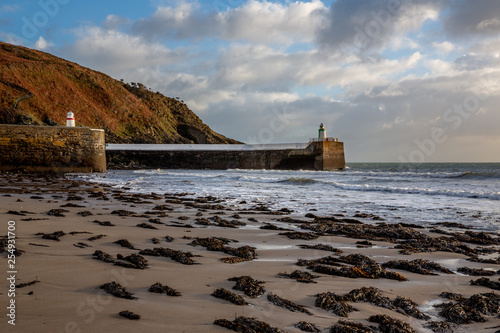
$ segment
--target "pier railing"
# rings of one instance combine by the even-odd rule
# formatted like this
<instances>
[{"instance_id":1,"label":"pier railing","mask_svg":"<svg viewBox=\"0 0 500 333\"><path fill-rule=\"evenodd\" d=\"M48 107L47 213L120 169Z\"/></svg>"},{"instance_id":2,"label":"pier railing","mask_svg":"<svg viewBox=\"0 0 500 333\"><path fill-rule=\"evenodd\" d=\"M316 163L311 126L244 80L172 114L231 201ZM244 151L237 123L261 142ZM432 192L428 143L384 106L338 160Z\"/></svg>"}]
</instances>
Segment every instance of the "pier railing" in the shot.
<instances>
[{"instance_id":1,"label":"pier railing","mask_svg":"<svg viewBox=\"0 0 500 333\"><path fill-rule=\"evenodd\" d=\"M308 145L307 143L289 143L285 144L106 144L106 151L252 151L265 150L269 151L274 150L306 149Z\"/></svg>"},{"instance_id":2,"label":"pier railing","mask_svg":"<svg viewBox=\"0 0 500 333\"><path fill-rule=\"evenodd\" d=\"M315 142L328 141L334 142L338 142L338 138L332 137L328 137L324 139L316 138L311 138L309 139L309 143Z\"/></svg>"}]
</instances>

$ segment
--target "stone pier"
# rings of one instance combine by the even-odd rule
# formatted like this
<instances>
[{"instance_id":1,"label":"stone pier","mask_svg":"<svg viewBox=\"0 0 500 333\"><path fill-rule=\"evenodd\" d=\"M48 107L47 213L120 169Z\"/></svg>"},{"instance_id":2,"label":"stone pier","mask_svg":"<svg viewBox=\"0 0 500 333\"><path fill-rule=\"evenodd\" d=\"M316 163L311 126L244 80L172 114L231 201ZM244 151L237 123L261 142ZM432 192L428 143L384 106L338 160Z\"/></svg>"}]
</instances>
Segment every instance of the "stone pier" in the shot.
<instances>
[{"instance_id":1,"label":"stone pier","mask_svg":"<svg viewBox=\"0 0 500 333\"><path fill-rule=\"evenodd\" d=\"M17 125L2 125L0 127L0 171L14 171L19 170L33 172L106 172L105 139L104 130L97 130L84 127L39 126Z\"/></svg>"},{"instance_id":2,"label":"stone pier","mask_svg":"<svg viewBox=\"0 0 500 333\"><path fill-rule=\"evenodd\" d=\"M337 170L345 168L344 148L342 142L332 141L317 141L306 144L280 144L258 145L226 145L184 144L180 145L144 144L109 144L106 149L107 165L108 169L138 169L149 168L172 169L273 169L300 170Z\"/></svg>"}]
</instances>

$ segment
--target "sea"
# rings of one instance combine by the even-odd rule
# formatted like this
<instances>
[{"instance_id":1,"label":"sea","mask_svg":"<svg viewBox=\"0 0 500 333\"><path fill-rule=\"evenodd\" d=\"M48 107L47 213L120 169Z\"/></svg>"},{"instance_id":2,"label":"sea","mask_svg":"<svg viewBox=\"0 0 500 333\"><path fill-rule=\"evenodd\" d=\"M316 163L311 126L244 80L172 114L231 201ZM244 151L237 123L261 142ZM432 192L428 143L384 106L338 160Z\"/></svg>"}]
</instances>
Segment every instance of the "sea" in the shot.
<instances>
[{"instance_id":1,"label":"sea","mask_svg":"<svg viewBox=\"0 0 500 333\"><path fill-rule=\"evenodd\" d=\"M216 196L235 209L243 209L263 205L273 210L285 208L292 210L295 217L311 213L320 216L330 216L334 214L342 214L351 217L357 214L374 214L387 223L410 223L429 226L435 223L448 222L457 222L484 231L498 231L500 227L500 163L432 163L412 164L390 163L348 163L347 169L338 171L238 170L189 170L149 169L128 171L124 170L111 170L104 174L87 174L78 176L88 181L111 185L115 188L141 193L180 194L190 197Z\"/></svg>"}]
</instances>

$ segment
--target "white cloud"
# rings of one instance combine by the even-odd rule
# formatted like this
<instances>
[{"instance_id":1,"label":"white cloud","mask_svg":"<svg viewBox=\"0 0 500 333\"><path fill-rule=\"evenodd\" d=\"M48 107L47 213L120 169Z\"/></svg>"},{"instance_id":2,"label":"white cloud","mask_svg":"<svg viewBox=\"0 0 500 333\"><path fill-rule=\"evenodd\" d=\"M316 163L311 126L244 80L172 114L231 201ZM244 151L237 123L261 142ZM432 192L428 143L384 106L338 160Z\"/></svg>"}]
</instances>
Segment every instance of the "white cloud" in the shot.
<instances>
[{"instance_id":1,"label":"white cloud","mask_svg":"<svg viewBox=\"0 0 500 333\"><path fill-rule=\"evenodd\" d=\"M120 28L129 24L131 23L130 19L116 15L110 14L111 15L107 15L106 19L101 26L105 29L112 30L116 30Z\"/></svg>"},{"instance_id":2,"label":"white cloud","mask_svg":"<svg viewBox=\"0 0 500 333\"><path fill-rule=\"evenodd\" d=\"M132 69L136 69L142 67L152 67L165 65L173 63L182 59L182 54L158 43L148 43L140 37L131 35L115 30L107 30L97 27L92 26L82 28L77 31L78 39L67 52L71 52L73 56L85 63L87 66L91 66L100 70L105 69L108 74L117 74Z\"/></svg>"},{"instance_id":3,"label":"white cloud","mask_svg":"<svg viewBox=\"0 0 500 333\"><path fill-rule=\"evenodd\" d=\"M496 17L491 19L486 19L478 23L476 27L479 30L481 30L496 29L500 28L500 19Z\"/></svg>"},{"instance_id":4,"label":"white cloud","mask_svg":"<svg viewBox=\"0 0 500 333\"><path fill-rule=\"evenodd\" d=\"M440 53L444 55L446 55L448 54L455 49L455 45L450 42L446 41L440 43L438 42L434 42L431 44L433 48L434 48Z\"/></svg>"},{"instance_id":5,"label":"white cloud","mask_svg":"<svg viewBox=\"0 0 500 333\"><path fill-rule=\"evenodd\" d=\"M311 2L297 2L286 5L264 1L251 1L239 8L220 14L221 22L224 28L224 36L231 40L235 40L242 39L254 42L286 43L306 41L312 41L315 33L321 22L322 14L326 12L326 8L322 2L318 0L314 0Z\"/></svg>"},{"instance_id":6,"label":"white cloud","mask_svg":"<svg viewBox=\"0 0 500 333\"><path fill-rule=\"evenodd\" d=\"M389 47L393 49L408 48L417 48L418 44L407 35L410 32L418 31L427 20L437 20L442 6L442 1L423 0L418 2L407 1L397 2L378 0L365 0L361 6L357 1L345 0L338 0L333 3L327 16L326 23L319 31L318 40L322 46L337 52L363 54L373 51L379 51Z\"/></svg>"},{"instance_id":7,"label":"white cloud","mask_svg":"<svg viewBox=\"0 0 500 333\"><path fill-rule=\"evenodd\" d=\"M453 74L455 71L453 64L449 63L449 62L438 59L431 59L425 62L427 67L430 71L433 76L447 76Z\"/></svg>"},{"instance_id":8,"label":"white cloud","mask_svg":"<svg viewBox=\"0 0 500 333\"><path fill-rule=\"evenodd\" d=\"M35 48L39 50L45 50L50 47L54 45L53 44L49 42L47 42L43 36L40 36L36 42L35 44Z\"/></svg>"},{"instance_id":9,"label":"white cloud","mask_svg":"<svg viewBox=\"0 0 500 333\"><path fill-rule=\"evenodd\" d=\"M322 13L325 13L327 9L321 1L315 0L308 2L296 2L285 4L263 1L251 0L237 7L219 13L213 12L207 13L201 10L197 4L182 2L178 6L161 7L149 18L141 19L134 23L133 31L149 39L162 39L169 38L199 40L206 37L233 41L238 40L243 40L255 43L275 43L284 44L296 42L309 42L313 40L315 32L321 22Z\"/></svg>"}]
</instances>

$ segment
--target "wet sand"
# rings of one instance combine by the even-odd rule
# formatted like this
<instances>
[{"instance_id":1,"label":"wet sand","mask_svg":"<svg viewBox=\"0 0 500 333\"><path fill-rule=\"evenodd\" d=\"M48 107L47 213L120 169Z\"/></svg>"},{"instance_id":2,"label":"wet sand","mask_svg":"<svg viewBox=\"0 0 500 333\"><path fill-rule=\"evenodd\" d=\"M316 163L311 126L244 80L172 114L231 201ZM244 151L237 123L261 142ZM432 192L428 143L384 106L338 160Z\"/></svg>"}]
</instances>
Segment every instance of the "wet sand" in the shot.
<instances>
[{"instance_id":1,"label":"wet sand","mask_svg":"<svg viewBox=\"0 0 500 333\"><path fill-rule=\"evenodd\" d=\"M494 291L490 288L469 283L481 277L457 273L458 266L498 271L500 264L471 262L468 255L441 251L401 254L392 241L370 240L375 246L360 247L355 243L361 240L327 233L311 240L293 239L281 234L287 231L259 229L266 223L295 231L312 233L297 222L277 222L279 218L287 217L313 223L314 219L289 213L278 215L263 211L243 211L210 197L195 201L162 193L151 196L134 196L126 191L64 178L2 174L0 178L0 235L7 235L8 221L15 221L16 249L23 251L16 259L16 285L37 281L31 285L15 288L16 311L15 326L9 325L7 314L9 283L4 277L0 282L1 311L0 332L232 332L226 328L213 324L216 319L234 320L238 316L254 318L286 332L303 332L294 325L301 321L313 323L324 333L340 320L360 323L377 329L379 325L368 320L373 315L384 314L409 324L415 332L433 332L425 326L431 321L445 320L432 305L450 301L438 296L443 292L459 293L465 297ZM384 278L352 278L315 272L309 267L297 265L298 259L311 260L329 256L338 258L360 253L380 264L393 260L427 259L451 270L451 275L433 270L434 275L423 275L399 269L386 268L390 272L400 273L407 281ZM396 308L388 309L365 302L346 302L357 309L344 317L315 306L317 294L331 292L341 296L361 287L376 287L392 301L398 296L411 298L423 313L430 316L429 320L417 319ZM110 255L113 261L126 263L119 255L125 257L144 249L167 248L193 254L194 265L185 265L167 257L144 255L149 267L143 270L119 266L93 258L95 251L99 250ZM231 264L219 260L232 256L226 252L208 251L205 247L189 245L196 238L218 237L233 240L225 245L236 249L246 245L255 248L256 259ZM264 294L254 299L233 288L235 282L227 279L246 275L263 282ZM497 306L496 314L483 315L487 322L453 325L454 332L495 332L500 329ZM303 306L312 314L294 312L271 303L266 296L270 293ZM137 299L126 299L112 296L98 287L113 281L119 283ZM240 295L249 304L239 306L210 295L218 288L222 288ZM278 273L291 273L296 270L305 271L318 276L313 283L301 283L289 278L279 277ZM178 297L149 292L148 288L158 282L181 293ZM324 250L299 248L301 244L313 245L322 243L330 245L344 252L339 254ZM247 225L234 228L215 226L214 215L229 222L238 221ZM118 315L124 309L140 315L141 320L131 320ZM57 240L41 237L58 231L66 233ZM125 248L113 242L127 239L135 249ZM8 252L3 252L1 262L6 277ZM443 236L428 229L414 229L433 237ZM53 209L65 209L64 216L47 215ZM356 220L372 225L378 222L369 217ZM111 213L118 210L133 212L129 217ZM483 245L496 250L490 257L498 258L498 245ZM199 218L209 219L211 225L195 224ZM137 227L145 222L158 229ZM465 232L458 228L447 228L448 232ZM99 225L96 221L108 222L114 226ZM106 235L99 239L88 240L95 235ZM69 203L83 207L61 207ZM353 265L338 262L336 267ZM497 282L498 275L487 277ZM153 245L153 237L161 241ZM167 235L174 239L170 242L165 239ZM473 248L479 245L463 243ZM92 215L79 214L85 211Z\"/></svg>"}]
</instances>

